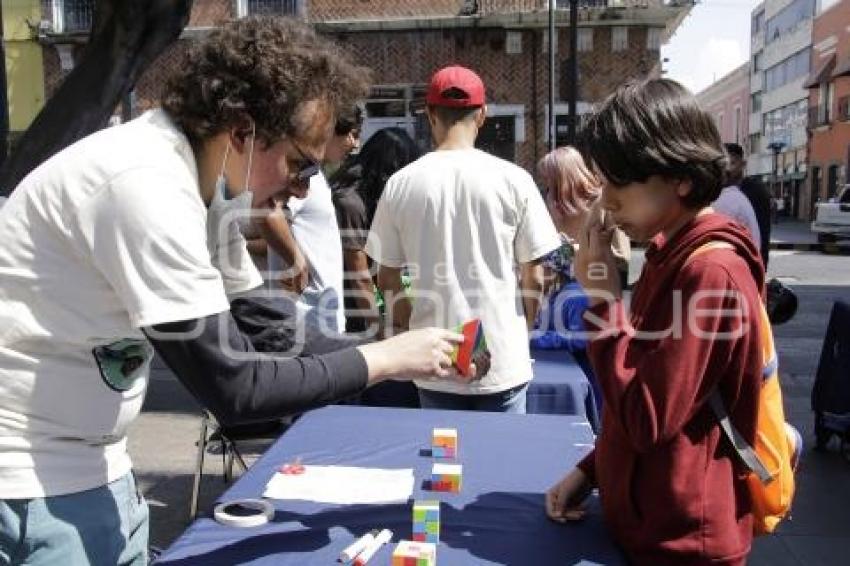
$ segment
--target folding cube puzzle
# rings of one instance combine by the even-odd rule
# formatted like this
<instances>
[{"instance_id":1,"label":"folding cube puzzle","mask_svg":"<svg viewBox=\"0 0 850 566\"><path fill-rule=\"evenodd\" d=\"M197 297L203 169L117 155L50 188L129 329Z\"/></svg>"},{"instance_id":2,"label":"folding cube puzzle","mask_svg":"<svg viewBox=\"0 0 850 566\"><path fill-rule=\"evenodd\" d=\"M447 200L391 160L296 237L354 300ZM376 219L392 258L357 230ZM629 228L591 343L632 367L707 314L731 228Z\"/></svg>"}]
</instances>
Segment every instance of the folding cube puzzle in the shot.
<instances>
[{"instance_id":1,"label":"folding cube puzzle","mask_svg":"<svg viewBox=\"0 0 850 566\"><path fill-rule=\"evenodd\" d=\"M431 490L458 493L461 487L462 471L462 466L458 464L449 464L435 463L432 468L431 481Z\"/></svg>"},{"instance_id":2,"label":"folding cube puzzle","mask_svg":"<svg viewBox=\"0 0 850 566\"><path fill-rule=\"evenodd\" d=\"M478 354L486 350L486 342L484 336L483 327L479 319L475 319L455 328L455 331L464 335L464 342L455 346L452 356L452 360L454 364L463 375L470 376L470 365L475 354Z\"/></svg>"},{"instance_id":3,"label":"folding cube puzzle","mask_svg":"<svg viewBox=\"0 0 850 566\"><path fill-rule=\"evenodd\" d=\"M392 566L436 566L436 545L432 543L401 540L396 547L392 556Z\"/></svg>"},{"instance_id":4,"label":"folding cube puzzle","mask_svg":"<svg viewBox=\"0 0 850 566\"><path fill-rule=\"evenodd\" d=\"M425 501L414 501L413 510L413 525L412 532L414 541L419 542L439 543L440 525L440 502L435 500L427 500Z\"/></svg>"},{"instance_id":5,"label":"folding cube puzzle","mask_svg":"<svg viewBox=\"0 0 850 566\"><path fill-rule=\"evenodd\" d=\"M436 458L451 458L453 459L458 457L458 438L456 429L448 429L434 428L432 435L432 456Z\"/></svg>"}]
</instances>

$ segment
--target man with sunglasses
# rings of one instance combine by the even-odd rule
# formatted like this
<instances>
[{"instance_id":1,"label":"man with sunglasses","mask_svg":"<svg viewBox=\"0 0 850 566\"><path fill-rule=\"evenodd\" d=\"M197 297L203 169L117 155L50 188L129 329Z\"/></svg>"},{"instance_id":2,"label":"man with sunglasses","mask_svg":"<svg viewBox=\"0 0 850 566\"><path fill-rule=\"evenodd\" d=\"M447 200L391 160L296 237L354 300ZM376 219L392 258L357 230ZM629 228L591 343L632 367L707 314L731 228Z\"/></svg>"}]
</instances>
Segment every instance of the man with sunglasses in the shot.
<instances>
[{"instance_id":1,"label":"man with sunglasses","mask_svg":"<svg viewBox=\"0 0 850 566\"><path fill-rule=\"evenodd\" d=\"M268 279L271 289L282 288L298 296L298 305L308 317L308 324L339 333L346 329L343 302L343 259L338 226L330 190L325 173L330 174L359 144L359 134L362 118L359 108L352 106L343 111L336 121L333 135L328 142L320 167L317 159L300 150L301 160L298 177L303 179L298 188L309 182L309 190L305 195L297 190L290 191L288 200L281 198L274 212L263 220L261 233L268 245Z\"/></svg>"},{"instance_id":2,"label":"man with sunglasses","mask_svg":"<svg viewBox=\"0 0 850 566\"><path fill-rule=\"evenodd\" d=\"M276 18L245 18L225 24L194 45L165 88L161 106L128 123L94 133L53 156L24 179L0 211L0 433L0 564L146 564L149 510L136 488L127 451L127 431L143 405L154 349L196 399L224 425L269 420L342 399L384 379L422 377L460 379L451 368L451 352L463 337L437 328L407 333L383 342L344 348L328 354L284 358L257 354L249 332L276 331L274 324L256 316L251 325L235 317L237 302L261 301L250 295L262 282L248 255L238 224L254 209L268 211L282 194L305 193L317 159L323 155L337 112L364 93L360 70L303 24ZM289 339L284 328L274 342L283 346Z\"/></svg>"}]
</instances>

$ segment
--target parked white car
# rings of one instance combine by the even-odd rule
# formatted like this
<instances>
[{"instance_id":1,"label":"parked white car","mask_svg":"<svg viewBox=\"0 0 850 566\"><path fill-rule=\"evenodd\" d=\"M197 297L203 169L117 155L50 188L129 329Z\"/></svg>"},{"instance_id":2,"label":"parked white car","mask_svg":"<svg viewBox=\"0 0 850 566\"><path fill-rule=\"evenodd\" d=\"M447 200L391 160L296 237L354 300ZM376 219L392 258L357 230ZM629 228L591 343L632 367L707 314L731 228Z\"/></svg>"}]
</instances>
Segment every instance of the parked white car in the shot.
<instances>
[{"instance_id":1,"label":"parked white car","mask_svg":"<svg viewBox=\"0 0 850 566\"><path fill-rule=\"evenodd\" d=\"M850 185L846 185L836 198L833 198L826 202L815 203L815 219L811 225L811 230L816 233L819 242L834 242L839 239L850 238Z\"/></svg>"}]
</instances>

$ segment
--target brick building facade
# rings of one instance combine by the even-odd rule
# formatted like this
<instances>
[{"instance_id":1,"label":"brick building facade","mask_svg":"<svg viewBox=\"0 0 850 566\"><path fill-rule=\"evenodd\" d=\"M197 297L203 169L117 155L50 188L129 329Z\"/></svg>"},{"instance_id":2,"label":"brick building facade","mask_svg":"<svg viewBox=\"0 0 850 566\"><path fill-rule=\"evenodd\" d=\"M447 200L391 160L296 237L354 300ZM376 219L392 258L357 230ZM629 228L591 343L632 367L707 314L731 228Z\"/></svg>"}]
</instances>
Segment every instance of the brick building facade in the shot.
<instances>
[{"instance_id":1,"label":"brick building facade","mask_svg":"<svg viewBox=\"0 0 850 566\"><path fill-rule=\"evenodd\" d=\"M223 21L255 12L283 13L306 20L349 52L358 64L371 68L374 88L365 105L367 115L364 134L395 124L406 128L425 145L429 140L422 113L424 85L435 69L454 62L477 69L488 87L489 118L480 137L482 147L530 169L548 148L548 0L389 0L373 2L350 0L195 0L190 22L180 41L158 59L137 85L133 98L134 113L156 104L158 89L187 43ZM660 74L660 48L691 9L690 1L646 0L580 0L578 39L579 88L579 114L587 111L625 80ZM85 39L85 0L42 0L45 20L52 23L51 45L45 47L45 79L48 96L71 67ZM563 143L566 132L566 65L569 59L569 10L557 10L556 114L558 143ZM74 22L78 29L56 24ZM568 1L558 0L557 7L568 6Z\"/></svg>"},{"instance_id":2,"label":"brick building facade","mask_svg":"<svg viewBox=\"0 0 850 566\"><path fill-rule=\"evenodd\" d=\"M817 16L813 25L812 74L806 85L809 89L809 141L810 185L807 194L807 204L811 212L815 202L833 197L844 184L850 184L850 0L842 0Z\"/></svg>"}]
</instances>

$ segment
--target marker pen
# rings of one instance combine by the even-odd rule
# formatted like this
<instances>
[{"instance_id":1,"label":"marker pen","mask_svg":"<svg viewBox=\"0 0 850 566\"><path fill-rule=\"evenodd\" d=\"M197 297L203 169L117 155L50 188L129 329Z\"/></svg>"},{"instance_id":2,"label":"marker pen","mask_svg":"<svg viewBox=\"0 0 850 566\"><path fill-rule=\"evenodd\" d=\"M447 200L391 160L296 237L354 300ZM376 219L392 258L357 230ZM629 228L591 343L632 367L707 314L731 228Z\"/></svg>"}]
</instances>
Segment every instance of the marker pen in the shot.
<instances>
[{"instance_id":1,"label":"marker pen","mask_svg":"<svg viewBox=\"0 0 850 566\"><path fill-rule=\"evenodd\" d=\"M374 541L355 558L354 562L354 566L364 566L384 544L388 543L391 539L393 534L389 529L384 529L375 537Z\"/></svg>"},{"instance_id":2,"label":"marker pen","mask_svg":"<svg viewBox=\"0 0 850 566\"><path fill-rule=\"evenodd\" d=\"M377 529L372 531L368 532L346 548L339 554L338 561L341 562L346 563L352 560L373 542L378 533Z\"/></svg>"}]
</instances>

